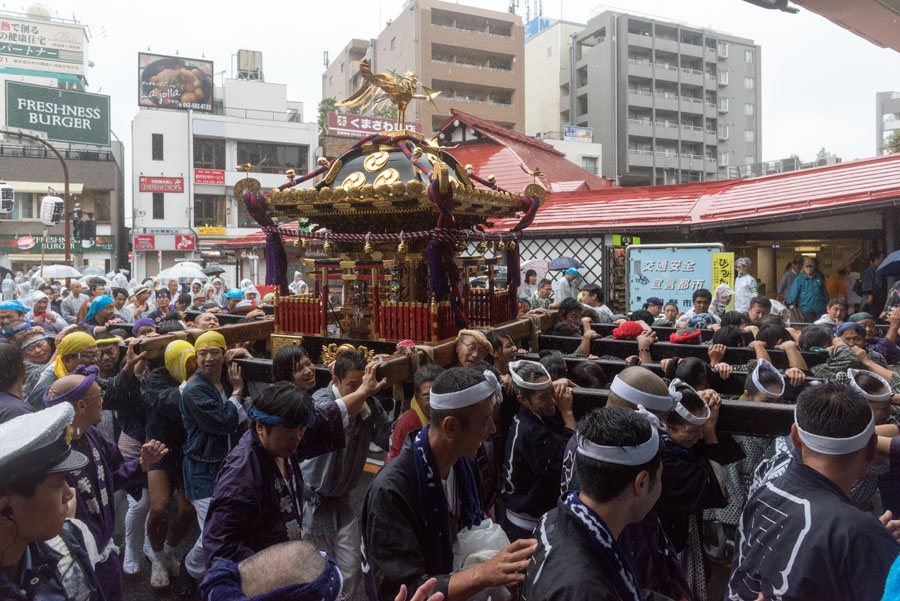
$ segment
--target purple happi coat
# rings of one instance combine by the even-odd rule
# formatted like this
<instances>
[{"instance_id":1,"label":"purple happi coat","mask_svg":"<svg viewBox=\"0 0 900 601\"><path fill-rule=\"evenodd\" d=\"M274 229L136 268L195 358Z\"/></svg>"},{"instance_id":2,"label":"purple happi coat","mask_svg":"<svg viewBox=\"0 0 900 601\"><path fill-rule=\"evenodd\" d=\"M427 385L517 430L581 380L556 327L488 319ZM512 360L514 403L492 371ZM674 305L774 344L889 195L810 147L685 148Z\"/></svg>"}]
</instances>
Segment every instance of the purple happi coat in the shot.
<instances>
[{"instance_id":1,"label":"purple happi coat","mask_svg":"<svg viewBox=\"0 0 900 601\"><path fill-rule=\"evenodd\" d=\"M345 415L336 401L316 406L310 418L298 449L286 460L290 476L286 480L281 474L272 456L262 446L254 430L247 431L228 455L218 473L202 536L207 569L211 567L214 558L219 557L238 562L261 550L277 543L300 539L302 532L302 511L304 484L299 461L345 448Z\"/></svg>"},{"instance_id":2,"label":"purple happi coat","mask_svg":"<svg viewBox=\"0 0 900 601\"><path fill-rule=\"evenodd\" d=\"M83 468L67 475L67 481L76 491L77 508L75 517L85 523L94 537L101 557L108 557L94 567L107 601L119 601L123 598L121 569L117 552L111 551L107 554L103 551L111 544L115 523L114 492L124 490L137 499L141 498L142 488L146 487L146 476L142 471L138 459L126 460L113 442L95 427L91 427L77 440L72 440L72 448L82 453L89 458L89 463Z\"/></svg>"}]
</instances>

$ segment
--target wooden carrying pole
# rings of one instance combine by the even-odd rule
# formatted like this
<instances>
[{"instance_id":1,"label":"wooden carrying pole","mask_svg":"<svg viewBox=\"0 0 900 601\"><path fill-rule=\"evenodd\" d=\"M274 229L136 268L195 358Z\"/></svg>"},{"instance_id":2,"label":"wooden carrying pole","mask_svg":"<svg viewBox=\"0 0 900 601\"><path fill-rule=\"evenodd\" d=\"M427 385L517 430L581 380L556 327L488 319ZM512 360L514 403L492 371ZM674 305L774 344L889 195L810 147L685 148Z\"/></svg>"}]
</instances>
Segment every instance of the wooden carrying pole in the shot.
<instances>
[{"instance_id":1,"label":"wooden carrying pole","mask_svg":"<svg viewBox=\"0 0 900 601\"><path fill-rule=\"evenodd\" d=\"M228 345L268 338L274 331L274 319L264 319L256 322L221 326L213 330L222 334ZM163 356L169 343L178 340L184 340L193 344L199 335L203 334L205 330L195 329L190 329L162 336L147 338L143 339L135 351L148 353L145 358L151 359Z\"/></svg>"}]
</instances>

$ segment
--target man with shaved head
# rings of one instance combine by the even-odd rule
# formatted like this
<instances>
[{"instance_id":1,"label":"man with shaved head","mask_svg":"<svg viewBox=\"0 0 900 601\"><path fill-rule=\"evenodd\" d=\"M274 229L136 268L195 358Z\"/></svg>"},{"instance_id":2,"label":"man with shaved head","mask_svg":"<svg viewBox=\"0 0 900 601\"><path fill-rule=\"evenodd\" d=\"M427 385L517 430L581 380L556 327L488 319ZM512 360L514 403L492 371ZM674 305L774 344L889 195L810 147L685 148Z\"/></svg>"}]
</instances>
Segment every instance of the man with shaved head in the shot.
<instances>
[{"instance_id":1,"label":"man with shaved head","mask_svg":"<svg viewBox=\"0 0 900 601\"><path fill-rule=\"evenodd\" d=\"M629 524L621 532L619 543L632 565L641 589L653 591L674 599L691 598L690 589L683 576L677 554L663 529L656 511L652 509L640 522ZM658 428L660 423L664 423L675 404L664 381L656 374L643 367L627 367L615 377L609 388L607 407L624 407L646 415L651 424ZM572 436L568 444L563 462L562 489L564 493L580 489L579 477L574 468L577 451L576 437ZM659 438L663 438L662 430Z\"/></svg>"},{"instance_id":2,"label":"man with shaved head","mask_svg":"<svg viewBox=\"0 0 900 601\"><path fill-rule=\"evenodd\" d=\"M219 327L219 322L215 314L207 311L199 315L194 322L197 327L202 330L211 330Z\"/></svg>"},{"instance_id":3,"label":"man with shaved head","mask_svg":"<svg viewBox=\"0 0 900 601\"><path fill-rule=\"evenodd\" d=\"M90 459L86 466L67 475L68 484L76 489L76 517L87 525L94 537L102 560L94 567L106 600L117 601L124 599L121 568L117 550L112 538L115 522L114 494L118 490L125 490L138 499L146 483L145 472L148 466L160 460L167 452L165 445L153 439L142 446L139 458L126 462L115 443L95 427L100 421L103 402L103 392L97 381L99 369L94 365L87 367L80 365L73 372L54 381L42 398L47 408L68 401L74 408L72 447Z\"/></svg>"}]
</instances>

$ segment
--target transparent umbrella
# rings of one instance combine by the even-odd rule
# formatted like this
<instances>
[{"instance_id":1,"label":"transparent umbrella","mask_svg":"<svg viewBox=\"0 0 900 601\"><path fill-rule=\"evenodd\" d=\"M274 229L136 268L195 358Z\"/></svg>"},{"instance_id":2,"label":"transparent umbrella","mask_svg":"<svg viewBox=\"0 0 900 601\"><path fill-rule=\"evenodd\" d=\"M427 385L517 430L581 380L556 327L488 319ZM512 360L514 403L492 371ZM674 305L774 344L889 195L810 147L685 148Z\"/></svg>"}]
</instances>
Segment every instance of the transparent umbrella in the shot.
<instances>
[{"instance_id":1,"label":"transparent umbrella","mask_svg":"<svg viewBox=\"0 0 900 601\"><path fill-rule=\"evenodd\" d=\"M157 276L157 281L169 279L195 279L206 280L208 277L199 266L183 263L179 263L172 267L162 270Z\"/></svg>"},{"instance_id":2,"label":"transparent umbrella","mask_svg":"<svg viewBox=\"0 0 900 601\"><path fill-rule=\"evenodd\" d=\"M83 275L78 270L73 267L66 265L47 265L37 272L39 276L46 280L53 279L79 278Z\"/></svg>"}]
</instances>

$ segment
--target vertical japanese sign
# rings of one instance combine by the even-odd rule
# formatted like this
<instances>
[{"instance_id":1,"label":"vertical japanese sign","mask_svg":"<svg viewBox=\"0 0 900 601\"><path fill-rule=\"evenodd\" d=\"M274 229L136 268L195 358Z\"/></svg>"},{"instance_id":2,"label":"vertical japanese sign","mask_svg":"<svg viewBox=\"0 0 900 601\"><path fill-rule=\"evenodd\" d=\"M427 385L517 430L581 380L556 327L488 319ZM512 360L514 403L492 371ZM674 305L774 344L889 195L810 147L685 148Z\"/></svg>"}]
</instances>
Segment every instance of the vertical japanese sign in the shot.
<instances>
[{"instance_id":1,"label":"vertical japanese sign","mask_svg":"<svg viewBox=\"0 0 900 601\"><path fill-rule=\"evenodd\" d=\"M713 282L711 291L715 292L715 288L722 284L726 284L734 290L734 253L713 253ZM728 304L729 311L733 308L734 297Z\"/></svg>"},{"instance_id":2,"label":"vertical japanese sign","mask_svg":"<svg viewBox=\"0 0 900 601\"><path fill-rule=\"evenodd\" d=\"M675 301L681 311L686 311L692 307L692 294L699 289L706 289L712 291L718 283L719 272L714 269L715 263L714 256L722 253L722 244L676 246L660 245L640 245L628 246L626 259L628 274L628 307L631 311L640 309L650 296L661 298L664 302Z\"/></svg>"}]
</instances>

